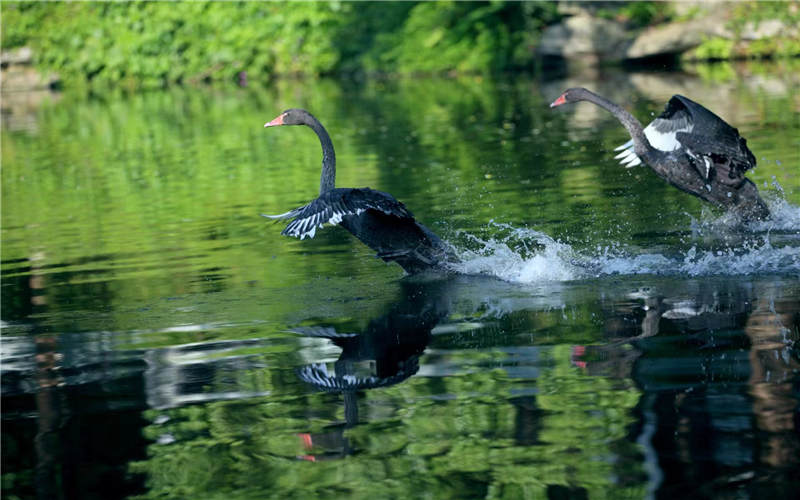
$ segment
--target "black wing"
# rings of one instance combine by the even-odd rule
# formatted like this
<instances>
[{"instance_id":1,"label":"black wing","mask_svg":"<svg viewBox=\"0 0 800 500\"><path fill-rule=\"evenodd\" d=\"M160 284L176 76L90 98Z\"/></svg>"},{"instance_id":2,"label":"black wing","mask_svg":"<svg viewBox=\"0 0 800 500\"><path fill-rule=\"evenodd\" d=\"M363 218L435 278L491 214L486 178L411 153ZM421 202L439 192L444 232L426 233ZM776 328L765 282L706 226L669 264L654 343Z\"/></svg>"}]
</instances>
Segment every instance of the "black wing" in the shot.
<instances>
[{"instance_id":1,"label":"black wing","mask_svg":"<svg viewBox=\"0 0 800 500\"><path fill-rule=\"evenodd\" d=\"M273 216L263 215L270 218L283 219L294 218L280 234L302 238L306 237L313 238L317 228L322 227L325 223L336 224L340 223L343 217L350 215L358 215L368 210L374 210L403 219L409 219L413 220L413 216L403 204L387 193L366 188L351 189L347 188L337 188L323 194L309 204L286 213Z\"/></svg>"},{"instance_id":2,"label":"black wing","mask_svg":"<svg viewBox=\"0 0 800 500\"><path fill-rule=\"evenodd\" d=\"M646 127L651 128L661 134L667 134L682 131L692 131L695 125L695 120L685 101L688 101L696 105L696 103L680 96L676 95L669 100L663 112Z\"/></svg>"},{"instance_id":3,"label":"black wing","mask_svg":"<svg viewBox=\"0 0 800 500\"><path fill-rule=\"evenodd\" d=\"M746 171L756 165L756 159L747 146L744 138L739 137L739 142L733 144L725 141L719 141L711 137L694 134L677 133L677 137L702 174L707 178L711 168L715 169L723 182L727 179L740 180Z\"/></svg>"},{"instance_id":4,"label":"black wing","mask_svg":"<svg viewBox=\"0 0 800 500\"><path fill-rule=\"evenodd\" d=\"M643 129L644 133L652 147L658 150L668 152L679 149L682 145L677 141L676 134L680 132L691 132L694 127L693 118L683 101L674 96L667 104L663 112ZM614 149L620 152L615 158L620 160L622 164L628 168L639 165L643 162L634 152L633 139Z\"/></svg>"},{"instance_id":5,"label":"black wing","mask_svg":"<svg viewBox=\"0 0 800 500\"><path fill-rule=\"evenodd\" d=\"M747 146L745 139L740 136L738 130L730 125L721 118L703 106L683 96L676 95L669 102L678 101L690 113L694 126L691 132L683 133L679 131L676 135L677 139L693 159L703 158L702 162L706 163L706 159L724 175L732 179L741 177L745 171L756 166L756 158Z\"/></svg>"},{"instance_id":6,"label":"black wing","mask_svg":"<svg viewBox=\"0 0 800 500\"><path fill-rule=\"evenodd\" d=\"M697 134L715 138L724 141L728 141L735 142L739 135L737 130L731 126L720 117L700 104L695 102L690 99L680 95L675 95L670 100L665 111L666 114L671 108L677 111L682 109L691 116L691 120L694 126L693 132Z\"/></svg>"}]
</instances>

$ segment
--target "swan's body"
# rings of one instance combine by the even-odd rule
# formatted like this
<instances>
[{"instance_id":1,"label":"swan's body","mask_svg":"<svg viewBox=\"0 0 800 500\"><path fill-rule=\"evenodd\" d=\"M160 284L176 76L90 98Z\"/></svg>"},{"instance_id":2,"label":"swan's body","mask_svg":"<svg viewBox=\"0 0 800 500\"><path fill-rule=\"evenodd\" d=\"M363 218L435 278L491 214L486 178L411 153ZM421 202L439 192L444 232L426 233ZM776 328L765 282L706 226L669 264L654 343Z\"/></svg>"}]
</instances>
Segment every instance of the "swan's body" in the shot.
<instances>
[{"instance_id":1,"label":"swan's body","mask_svg":"<svg viewBox=\"0 0 800 500\"><path fill-rule=\"evenodd\" d=\"M645 127L626 110L602 97L582 88L572 88L563 93L550 107L557 106L571 102L589 101L611 112L630 133L632 139L615 149L621 152L616 156L627 168L646 163L660 176L678 188L725 208L733 208L746 219L762 219L769 216L768 208L760 197L754 184L744 177L745 171L756 166L756 159L737 130L703 106L685 97L678 95L673 96L662 113Z\"/></svg>"},{"instance_id":2,"label":"swan's body","mask_svg":"<svg viewBox=\"0 0 800 500\"><path fill-rule=\"evenodd\" d=\"M654 149L664 152L681 151L687 155L691 164L707 179L714 173L711 169L716 169L721 182L737 184L747 170L756 166L756 159L747 146L745 139L740 136L737 129L732 127L718 116L701 105L683 96L675 95L670 100L661 114L644 128L643 132L649 143ZM622 152L616 156L625 166L630 167L641 164L641 160L633 150L633 139L615 149Z\"/></svg>"},{"instance_id":3,"label":"swan's body","mask_svg":"<svg viewBox=\"0 0 800 500\"><path fill-rule=\"evenodd\" d=\"M283 125L306 125L313 129L320 140L323 152L323 162L319 196L308 204L280 215L264 216L275 219L293 219L280 234L301 238L313 238L317 229L327 223L342 226L364 243L377 252L377 256L386 261L397 262L407 273L415 273L430 269L440 269L455 258L451 250L441 239L421 224L417 223L410 211L390 194L368 188L335 188L335 154L331 140L321 123L307 111L300 109L289 109L265 125L265 127Z\"/></svg>"}]
</instances>

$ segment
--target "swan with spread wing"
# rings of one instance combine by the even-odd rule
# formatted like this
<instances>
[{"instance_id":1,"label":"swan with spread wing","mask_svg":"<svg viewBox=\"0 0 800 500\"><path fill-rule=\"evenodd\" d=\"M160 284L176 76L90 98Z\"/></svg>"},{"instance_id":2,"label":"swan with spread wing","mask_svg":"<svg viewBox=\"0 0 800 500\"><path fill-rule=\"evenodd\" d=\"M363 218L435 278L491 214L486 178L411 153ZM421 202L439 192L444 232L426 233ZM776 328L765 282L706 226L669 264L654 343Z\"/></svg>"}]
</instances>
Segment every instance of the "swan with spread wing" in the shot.
<instances>
[{"instance_id":1,"label":"swan with spread wing","mask_svg":"<svg viewBox=\"0 0 800 500\"><path fill-rule=\"evenodd\" d=\"M320 122L307 110L294 108L285 111L264 125L268 127L288 125L305 125L312 129L319 138L323 155L319 196L308 204L279 215L263 215L269 218L281 220L292 219L281 234L302 239L313 238L317 230L325 224L340 225L365 244L377 252L377 256L388 262L397 262L409 275L432 269L446 269L456 258L451 248L429 229L417 222L410 211L390 194L368 188L335 188L336 161L334 148L329 135Z\"/></svg>"}]
</instances>

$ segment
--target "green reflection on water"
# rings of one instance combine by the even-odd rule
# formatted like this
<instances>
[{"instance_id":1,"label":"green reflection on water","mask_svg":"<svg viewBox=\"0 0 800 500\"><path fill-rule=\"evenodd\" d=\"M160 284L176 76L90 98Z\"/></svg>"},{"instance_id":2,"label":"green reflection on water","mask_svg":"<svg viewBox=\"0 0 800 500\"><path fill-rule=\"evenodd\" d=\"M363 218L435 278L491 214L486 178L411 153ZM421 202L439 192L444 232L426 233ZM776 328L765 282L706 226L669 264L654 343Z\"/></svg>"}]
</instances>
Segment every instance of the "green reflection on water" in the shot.
<instances>
[{"instance_id":1,"label":"green reflection on water","mask_svg":"<svg viewBox=\"0 0 800 500\"><path fill-rule=\"evenodd\" d=\"M212 403L168 410L171 421L146 429L149 439L170 432L175 443L150 447L150 457L130 469L148 474L149 496L201 497L311 496L391 496L408 491L430 492L430 497L462 497L469 491L492 497L544 496L549 485L580 486L611 498L644 496L638 452L624 435L640 395L630 381L583 374L569 363L568 343L597 343L600 329L592 319L598 303L594 295L565 296L574 319L560 323L561 310L548 315L511 310L496 333L483 331L448 354L450 360L483 367L437 378L418 375L394 387L368 392L360 401L364 423L340 432L359 453L337 460L309 463L295 458L306 453L297 433L325 432L345 420L340 396L307 392L291 370L303 362L285 328L330 315L326 305L346 297L335 318L342 325L364 324L394 291L402 271L370 257L371 252L339 228L328 228L311 241L291 240L257 214L285 212L315 197L321 155L315 135L304 128L264 130L262 124L288 106L310 108L331 131L339 159L338 186L368 186L393 193L433 230L458 241L460 230L488 238L500 232L489 220L531 227L582 248L613 244L652 248L688 246L688 215L701 216L701 203L662 182L645 169L624 170L614 163L610 149L626 140L625 132L611 117L579 107L556 114L545 107L550 98L576 81L540 82L521 76L496 81L476 78L349 82L286 82L267 90L189 90L82 98L67 95L34 111L30 127L2 129L2 189L3 319L40 321L61 332L111 331L116 349L163 347L217 339L268 338L276 343L219 355L261 357L269 369L238 371L212 382L209 393L232 388L273 394L258 400ZM716 85L694 79L678 88L729 118L747 138L761 165L750 175L760 188L776 176L791 203L800 203L797 82L779 73L760 86L757 79L744 79L721 90ZM636 84L648 74L591 82L597 90L634 109L639 118L658 112L674 89L671 78ZM500 345L548 346L537 378L522 382L496 366L506 354L483 350L490 333L502 337ZM30 278L42 278L48 313L29 318ZM535 439L515 436L516 418L527 411L537 412ZM199 330L170 330L173 325L199 325ZM536 390L517 397L519 387ZM153 421L161 412L146 413Z\"/></svg>"},{"instance_id":2,"label":"green reflection on water","mask_svg":"<svg viewBox=\"0 0 800 500\"><path fill-rule=\"evenodd\" d=\"M416 493L432 498L488 497L493 498L545 497L549 485L588 488L595 498L640 498L645 493L636 445L626 440L626 427L635 421L631 413L640 397L632 381L586 375L570 364L570 345L558 345L542 350L544 367L535 382L510 378L503 369L488 369L439 378L415 377L391 388L368 391L359 396L359 405L366 421L355 427L342 429L343 413L330 411L341 406L342 395L316 393L259 401L220 403L146 413L151 420L166 415L171 418L163 424L152 423L145 432L151 440L169 433L176 442L150 445L148 459L131 465L132 472L147 473L148 493L141 498L221 497L242 498L326 498L344 495L360 498L387 498ZM347 448L345 455L326 455L324 435L316 437L324 444L309 448L303 447L302 433L327 433L340 437L339 445ZM537 396L513 396L514 388L536 387ZM505 357L499 353L493 359Z\"/></svg>"},{"instance_id":3,"label":"green reflection on water","mask_svg":"<svg viewBox=\"0 0 800 500\"><path fill-rule=\"evenodd\" d=\"M318 276L368 276L377 280L401 276L399 269L369 258L370 252L343 231L329 228L311 242L286 239L258 213L280 213L313 199L318 183L320 153L316 137L304 128L265 130L260 125L286 107L301 106L312 110L330 129L339 155L338 186L368 186L395 194L426 224L448 237L461 230L489 237L495 229L486 225L491 220L532 227L581 247L612 243L646 245L654 234L674 243L669 234L685 230L688 214L700 215L701 202L666 185L645 169L623 170L612 161L610 148L626 139L624 130L607 114L587 115L587 108L575 107L572 114L550 112L545 105L551 91L524 76L502 81L474 78L451 80L421 79L338 84L332 81L284 83L270 90L183 90L127 96L111 95L86 99L68 95L35 111L35 126L26 130L2 130L3 271L7 278L26 275L32 254L45 258L41 271L51 283L76 291L85 284L83 300L104 295L106 306L180 294L249 286L290 287ZM751 176L761 188L776 176L791 203L800 200L797 139L800 129L791 90L797 84L775 75L772 82L779 89L770 95L768 87L735 87L721 104L712 85L694 82L696 98L736 121L761 163ZM644 117L663 106L657 91L652 100L637 100L638 115ZM51 307L60 308L60 300L50 300ZM99 283L109 290L96 294Z\"/></svg>"}]
</instances>

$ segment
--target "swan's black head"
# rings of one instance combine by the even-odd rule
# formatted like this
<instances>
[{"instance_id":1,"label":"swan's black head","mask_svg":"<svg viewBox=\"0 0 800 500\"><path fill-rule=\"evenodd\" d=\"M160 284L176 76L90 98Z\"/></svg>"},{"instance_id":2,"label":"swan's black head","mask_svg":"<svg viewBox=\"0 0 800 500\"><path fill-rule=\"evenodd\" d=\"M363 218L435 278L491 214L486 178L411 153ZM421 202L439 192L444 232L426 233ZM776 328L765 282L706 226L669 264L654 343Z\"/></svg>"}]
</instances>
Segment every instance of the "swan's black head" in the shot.
<instances>
[{"instance_id":1,"label":"swan's black head","mask_svg":"<svg viewBox=\"0 0 800 500\"><path fill-rule=\"evenodd\" d=\"M263 126L267 127L285 125L309 125L315 121L314 117L306 110L298 108L293 108L282 112L279 116L268 122Z\"/></svg>"},{"instance_id":2,"label":"swan's black head","mask_svg":"<svg viewBox=\"0 0 800 500\"><path fill-rule=\"evenodd\" d=\"M585 88L571 88L566 90L563 94L552 103L550 105L551 108L562 105L568 103L575 102L583 100L587 100L588 95L589 96L593 94Z\"/></svg>"}]
</instances>

